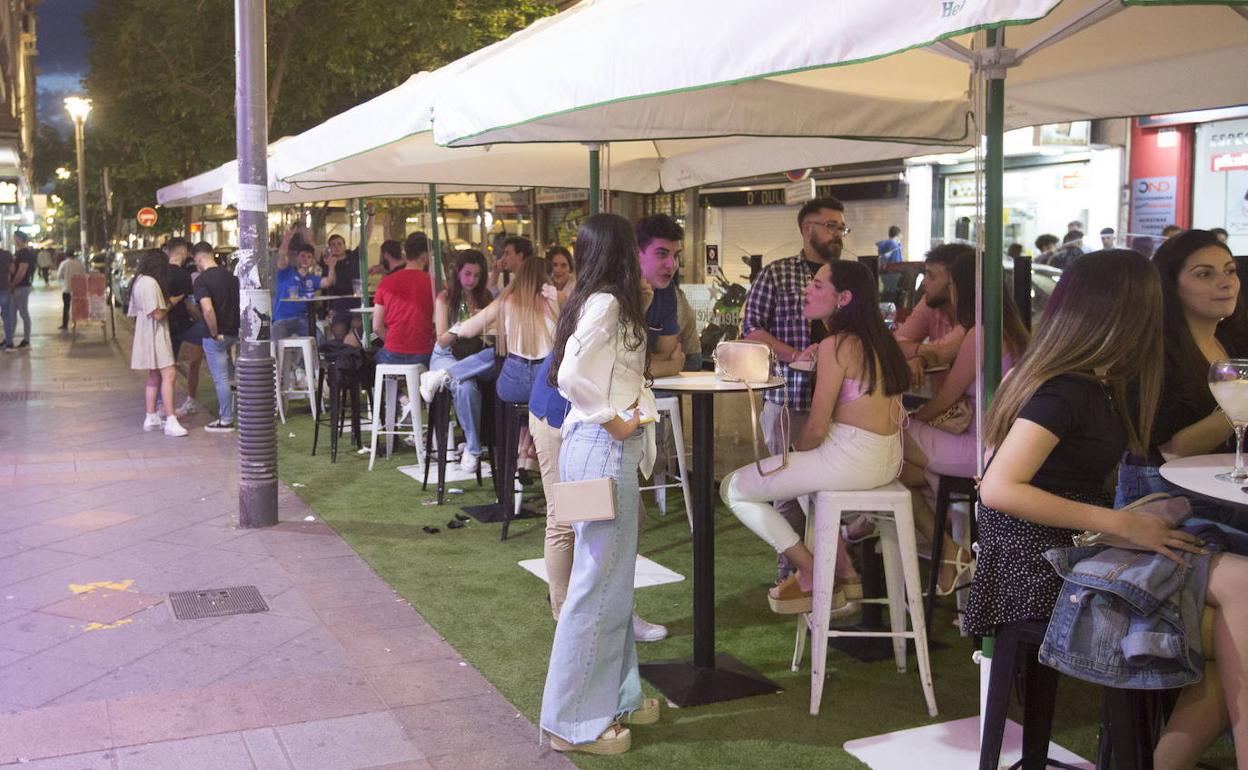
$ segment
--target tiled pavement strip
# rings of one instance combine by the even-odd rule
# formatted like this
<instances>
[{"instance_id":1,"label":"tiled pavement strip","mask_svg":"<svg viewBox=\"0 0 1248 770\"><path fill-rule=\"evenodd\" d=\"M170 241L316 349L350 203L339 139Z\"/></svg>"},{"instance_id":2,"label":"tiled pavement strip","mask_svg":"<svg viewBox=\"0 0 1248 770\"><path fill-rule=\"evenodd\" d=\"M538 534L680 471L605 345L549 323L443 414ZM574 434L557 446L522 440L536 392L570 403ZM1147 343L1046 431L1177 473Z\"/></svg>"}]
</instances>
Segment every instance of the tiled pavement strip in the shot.
<instances>
[{"instance_id":1,"label":"tiled pavement strip","mask_svg":"<svg viewBox=\"0 0 1248 770\"><path fill-rule=\"evenodd\" d=\"M203 432L208 415L190 418L191 436L180 440L142 431L141 374L129 372L129 323L118 322L118 342L103 343L98 325L79 326L76 343L57 333L61 300L58 286L32 293L33 350L0 356L0 765L20 762L27 770L250 769L572 767L563 757L537 745L537 730L324 524L303 522L311 512L288 488L280 489L281 525L267 530L238 530L235 436ZM255 584L271 607L268 613L176 622L164 597L169 591ZM212 389L205 367L201 389Z\"/></svg>"}]
</instances>

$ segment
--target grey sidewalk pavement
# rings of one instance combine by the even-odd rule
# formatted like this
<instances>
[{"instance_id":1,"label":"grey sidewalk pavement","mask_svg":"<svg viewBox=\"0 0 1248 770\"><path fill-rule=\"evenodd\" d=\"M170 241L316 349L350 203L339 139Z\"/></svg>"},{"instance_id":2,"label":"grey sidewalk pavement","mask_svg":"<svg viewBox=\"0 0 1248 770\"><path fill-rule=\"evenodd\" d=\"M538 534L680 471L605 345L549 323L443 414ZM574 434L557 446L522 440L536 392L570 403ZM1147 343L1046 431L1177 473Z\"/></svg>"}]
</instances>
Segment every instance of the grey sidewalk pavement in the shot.
<instances>
[{"instance_id":1,"label":"grey sidewalk pavement","mask_svg":"<svg viewBox=\"0 0 1248 770\"><path fill-rule=\"evenodd\" d=\"M98 325L79 326L76 341L59 332L60 289L38 286L31 298L34 332L30 351L0 354L0 765L18 763L29 770L254 769L456 768L571 768L567 759L537 744L538 731L332 531L284 486L280 491L281 525L265 530L237 529L236 437L201 430L212 416L197 414L185 421L192 435L179 439L142 431L142 374L129 371L129 324L119 319L117 341L104 342ZM195 620L176 620L167 602L168 592L255 585L269 606L268 612ZM200 387L207 394L212 386L205 367Z\"/></svg>"}]
</instances>

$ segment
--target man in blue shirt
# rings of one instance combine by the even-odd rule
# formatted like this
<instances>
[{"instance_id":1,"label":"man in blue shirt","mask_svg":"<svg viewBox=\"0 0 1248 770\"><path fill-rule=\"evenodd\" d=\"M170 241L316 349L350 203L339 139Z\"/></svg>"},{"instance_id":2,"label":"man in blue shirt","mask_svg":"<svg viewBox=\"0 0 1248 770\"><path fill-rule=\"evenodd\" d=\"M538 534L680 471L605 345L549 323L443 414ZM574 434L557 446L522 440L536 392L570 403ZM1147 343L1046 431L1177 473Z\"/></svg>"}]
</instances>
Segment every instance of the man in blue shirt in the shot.
<instances>
[{"instance_id":1,"label":"man in blue shirt","mask_svg":"<svg viewBox=\"0 0 1248 770\"><path fill-rule=\"evenodd\" d=\"M677 374L684 368L684 354L678 343L679 327L677 317L677 289L673 283L682 253L683 229L669 215L657 214L642 219L635 224L635 231L642 277L653 288L654 296L646 312L648 335L649 368L652 376L661 377Z\"/></svg>"},{"instance_id":2,"label":"man in blue shirt","mask_svg":"<svg viewBox=\"0 0 1248 770\"><path fill-rule=\"evenodd\" d=\"M903 261L901 237L901 228L895 225L889 227L887 239L876 242L880 266Z\"/></svg>"},{"instance_id":3,"label":"man in blue shirt","mask_svg":"<svg viewBox=\"0 0 1248 770\"><path fill-rule=\"evenodd\" d=\"M313 297L320 288L324 279L313 270L315 262L315 247L307 243L302 243L296 248L295 262L291 265L288 250L280 249L277 260L275 302L272 314L272 329L271 338L276 341L292 336L307 335L309 304L304 302L286 301L301 298L305 299ZM330 283L335 268L331 267Z\"/></svg>"}]
</instances>

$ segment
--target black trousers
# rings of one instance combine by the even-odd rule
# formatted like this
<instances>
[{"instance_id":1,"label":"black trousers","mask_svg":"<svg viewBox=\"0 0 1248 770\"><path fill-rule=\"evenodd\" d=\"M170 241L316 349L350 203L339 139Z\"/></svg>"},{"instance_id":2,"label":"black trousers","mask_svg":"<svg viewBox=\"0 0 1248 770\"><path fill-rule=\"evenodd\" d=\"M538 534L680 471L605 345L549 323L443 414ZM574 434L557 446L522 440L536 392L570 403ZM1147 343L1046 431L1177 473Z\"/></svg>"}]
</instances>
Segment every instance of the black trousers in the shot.
<instances>
[{"instance_id":1,"label":"black trousers","mask_svg":"<svg viewBox=\"0 0 1248 770\"><path fill-rule=\"evenodd\" d=\"M71 303L71 294L67 292L62 292L63 306L62 322L61 327L62 329L68 326Z\"/></svg>"}]
</instances>

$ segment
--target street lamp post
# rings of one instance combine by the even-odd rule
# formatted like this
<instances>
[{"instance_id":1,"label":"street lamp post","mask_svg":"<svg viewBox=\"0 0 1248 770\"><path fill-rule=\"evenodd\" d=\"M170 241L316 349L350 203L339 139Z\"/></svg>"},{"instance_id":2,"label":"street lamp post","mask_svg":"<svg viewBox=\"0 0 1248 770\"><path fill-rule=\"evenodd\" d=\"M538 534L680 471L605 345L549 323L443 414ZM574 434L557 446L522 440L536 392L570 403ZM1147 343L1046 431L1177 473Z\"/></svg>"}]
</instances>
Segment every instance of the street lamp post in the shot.
<instances>
[{"instance_id":1,"label":"street lamp post","mask_svg":"<svg viewBox=\"0 0 1248 770\"><path fill-rule=\"evenodd\" d=\"M92 108L92 101L88 98L77 96L65 97L64 104L72 119L75 127L75 135L77 167L80 229L80 248L85 262L89 262L87 251L87 225L85 171L84 127L86 119Z\"/></svg>"}]
</instances>

